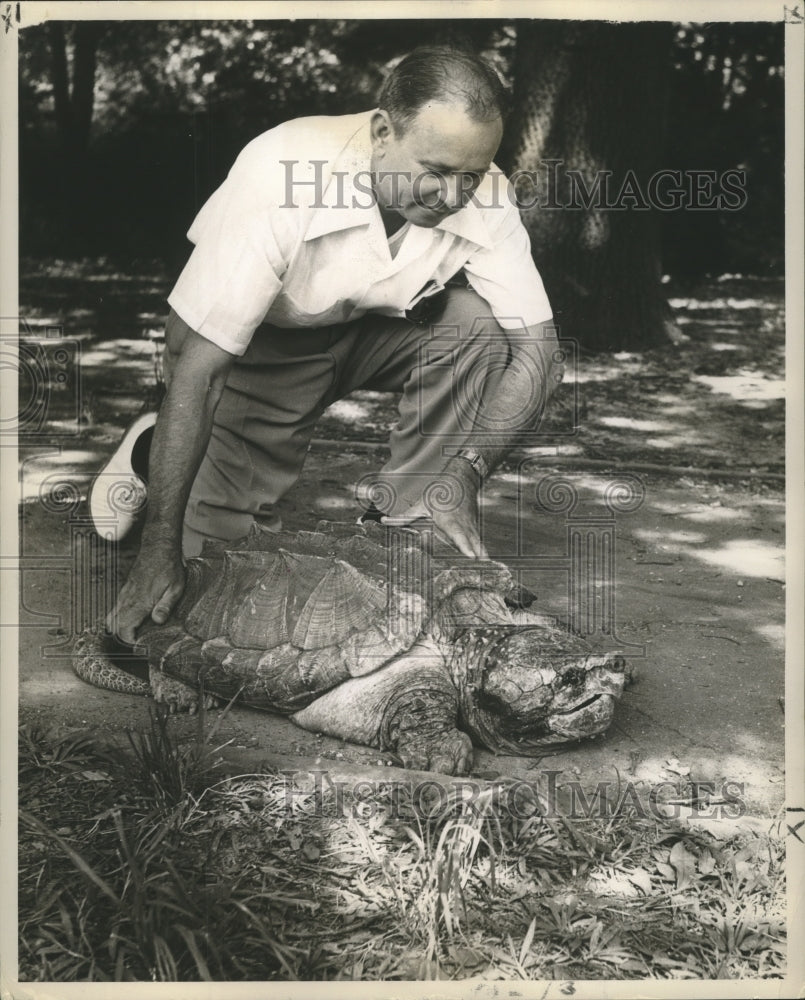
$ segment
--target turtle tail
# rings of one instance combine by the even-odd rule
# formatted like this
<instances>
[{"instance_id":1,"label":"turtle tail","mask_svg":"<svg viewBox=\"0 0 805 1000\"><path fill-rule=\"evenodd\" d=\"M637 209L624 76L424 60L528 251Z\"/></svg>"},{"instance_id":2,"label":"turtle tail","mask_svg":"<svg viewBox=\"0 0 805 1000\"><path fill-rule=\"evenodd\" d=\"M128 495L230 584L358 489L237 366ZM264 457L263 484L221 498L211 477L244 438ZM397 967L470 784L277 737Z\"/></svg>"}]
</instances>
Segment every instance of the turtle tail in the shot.
<instances>
[{"instance_id":1,"label":"turtle tail","mask_svg":"<svg viewBox=\"0 0 805 1000\"><path fill-rule=\"evenodd\" d=\"M79 679L96 687L117 692L148 696L151 692L150 683L122 669L112 662L108 645L108 634L100 630L85 629L74 643L71 659L73 670Z\"/></svg>"}]
</instances>

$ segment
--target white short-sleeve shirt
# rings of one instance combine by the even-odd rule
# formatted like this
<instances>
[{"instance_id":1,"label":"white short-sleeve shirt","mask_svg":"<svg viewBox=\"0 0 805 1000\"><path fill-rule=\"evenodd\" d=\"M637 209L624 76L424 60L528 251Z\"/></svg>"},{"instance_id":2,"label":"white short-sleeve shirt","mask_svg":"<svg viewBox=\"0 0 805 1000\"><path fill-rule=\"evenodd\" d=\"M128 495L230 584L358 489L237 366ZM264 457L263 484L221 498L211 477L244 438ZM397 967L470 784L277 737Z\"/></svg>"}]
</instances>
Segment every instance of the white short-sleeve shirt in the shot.
<instances>
[{"instance_id":1,"label":"white short-sleeve shirt","mask_svg":"<svg viewBox=\"0 0 805 1000\"><path fill-rule=\"evenodd\" d=\"M529 239L502 173L493 165L468 205L431 228L409 225L393 256L370 186L370 122L373 111L354 115L295 119L260 135L244 148L226 179L200 210L187 235L195 247L167 301L190 327L231 354L243 355L256 328L264 322L283 328L318 328L355 319L370 311L400 317L425 294L432 294L463 268L470 285L488 302L492 314L504 329L527 327L551 319L551 308L531 256Z\"/></svg>"}]
</instances>

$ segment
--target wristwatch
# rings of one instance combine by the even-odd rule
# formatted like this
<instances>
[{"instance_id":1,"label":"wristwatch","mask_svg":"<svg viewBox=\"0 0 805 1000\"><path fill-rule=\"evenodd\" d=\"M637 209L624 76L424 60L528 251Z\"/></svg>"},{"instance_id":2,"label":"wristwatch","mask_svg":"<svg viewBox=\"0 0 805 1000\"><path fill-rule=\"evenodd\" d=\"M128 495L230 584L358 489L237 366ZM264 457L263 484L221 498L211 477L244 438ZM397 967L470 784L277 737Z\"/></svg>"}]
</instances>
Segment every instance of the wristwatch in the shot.
<instances>
[{"instance_id":1,"label":"wristwatch","mask_svg":"<svg viewBox=\"0 0 805 1000\"><path fill-rule=\"evenodd\" d=\"M463 448L456 452L454 457L461 458L469 462L478 475L481 482L483 482L490 472L488 466L482 455L476 450L469 448Z\"/></svg>"}]
</instances>

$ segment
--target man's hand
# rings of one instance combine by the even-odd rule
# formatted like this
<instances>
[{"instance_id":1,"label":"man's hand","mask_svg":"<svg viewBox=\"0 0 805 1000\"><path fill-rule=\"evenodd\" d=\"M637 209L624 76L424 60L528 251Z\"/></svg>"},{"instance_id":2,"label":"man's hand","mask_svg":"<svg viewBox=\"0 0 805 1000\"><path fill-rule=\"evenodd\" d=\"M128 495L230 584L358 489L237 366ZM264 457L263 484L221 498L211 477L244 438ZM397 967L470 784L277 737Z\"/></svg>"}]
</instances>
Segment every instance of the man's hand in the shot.
<instances>
[{"instance_id":1,"label":"man's hand","mask_svg":"<svg viewBox=\"0 0 805 1000\"><path fill-rule=\"evenodd\" d=\"M478 527L477 493L471 510L470 505L465 504L455 510L447 512L435 512L432 516L434 526L438 535L451 544L463 555L471 558L484 559L489 559L487 551L481 539Z\"/></svg>"},{"instance_id":2,"label":"man's hand","mask_svg":"<svg viewBox=\"0 0 805 1000\"><path fill-rule=\"evenodd\" d=\"M185 589L185 572L181 559L168 557L156 547L143 545L125 584L119 593L116 605L107 620L107 628L125 643L134 644L136 628L150 616L156 624L164 623Z\"/></svg>"},{"instance_id":3,"label":"man's hand","mask_svg":"<svg viewBox=\"0 0 805 1000\"><path fill-rule=\"evenodd\" d=\"M400 516L395 516L387 521L383 519L383 523L406 524L425 517L430 518L438 536L456 548L463 555L470 558L485 559L489 557L480 535L479 523L478 493L480 484L478 475L465 459L452 458L444 469L446 492L456 492L458 501L455 505L447 504L450 509L440 510L438 504L427 504L424 500L414 505ZM438 477L432 485L439 486Z\"/></svg>"},{"instance_id":4,"label":"man's hand","mask_svg":"<svg viewBox=\"0 0 805 1000\"><path fill-rule=\"evenodd\" d=\"M181 559L182 525L189 493L209 441L214 414L234 357L198 334L172 311L166 329L166 368L170 375L167 393L156 422L149 458L148 489L148 506L139 555L107 623L123 642L133 642L136 628L150 615L155 622L163 624L184 590L185 574Z\"/></svg>"}]
</instances>

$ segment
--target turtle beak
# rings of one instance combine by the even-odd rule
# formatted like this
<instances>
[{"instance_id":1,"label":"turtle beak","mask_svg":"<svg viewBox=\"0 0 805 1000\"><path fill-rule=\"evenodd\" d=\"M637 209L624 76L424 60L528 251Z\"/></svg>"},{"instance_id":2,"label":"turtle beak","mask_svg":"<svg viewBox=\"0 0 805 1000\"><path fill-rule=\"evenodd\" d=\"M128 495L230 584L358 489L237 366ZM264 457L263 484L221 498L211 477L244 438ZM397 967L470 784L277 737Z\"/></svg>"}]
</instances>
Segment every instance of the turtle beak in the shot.
<instances>
[{"instance_id":1,"label":"turtle beak","mask_svg":"<svg viewBox=\"0 0 805 1000\"><path fill-rule=\"evenodd\" d=\"M569 712L552 714L548 720L548 728L557 740L574 741L601 734L608 728L613 718L616 699L612 694L598 693L585 700Z\"/></svg>"}]
</instances>

